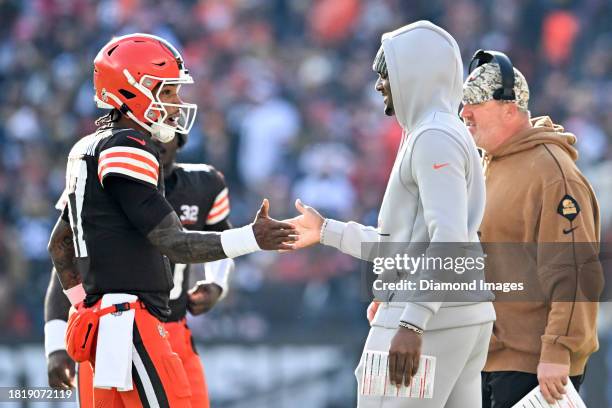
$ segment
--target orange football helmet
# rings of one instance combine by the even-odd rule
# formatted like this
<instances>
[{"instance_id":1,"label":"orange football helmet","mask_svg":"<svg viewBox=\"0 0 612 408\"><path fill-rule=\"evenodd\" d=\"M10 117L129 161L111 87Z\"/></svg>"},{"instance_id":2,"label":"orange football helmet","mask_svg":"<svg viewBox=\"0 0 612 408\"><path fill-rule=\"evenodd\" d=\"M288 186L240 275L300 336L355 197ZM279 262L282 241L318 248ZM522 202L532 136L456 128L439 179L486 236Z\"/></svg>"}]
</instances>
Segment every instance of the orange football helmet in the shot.
<instances>
[{"instance_id":1,"label":"orange football helmet","mask_svg":"<svg viewBox=\"0 0 612 408\"><path fill-rule=\"evenodd\" d=\"M192 84L193 80L185 66L182 57L170 43L159 37L147 34L137 33L114 38L101 49L94 61L94 76L95 98L98 107L108 109L116 108L150 132L153 137L164 143L169 142L178 133L187 134L193 125L197 109L196 104L182 103L166 103L160 101L159 96L164 85L177 85L177 92L182 84ZM179 114L171 119L171 124L165 123L168 118L168 107L178 107Z\"/></svg>"}]
</instances>

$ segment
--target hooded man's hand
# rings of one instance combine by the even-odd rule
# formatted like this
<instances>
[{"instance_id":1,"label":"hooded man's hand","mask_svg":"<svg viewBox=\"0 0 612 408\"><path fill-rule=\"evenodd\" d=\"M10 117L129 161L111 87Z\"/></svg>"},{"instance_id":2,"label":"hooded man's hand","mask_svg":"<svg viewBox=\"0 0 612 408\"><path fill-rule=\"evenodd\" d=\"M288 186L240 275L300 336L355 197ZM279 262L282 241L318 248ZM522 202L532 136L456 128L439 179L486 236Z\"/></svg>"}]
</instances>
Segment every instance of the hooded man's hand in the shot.
<instances>
[{"instance_id":1,"label":"hooded man's hand","mask_svg":"<svg viewBox=\"0 0 612 408\"><path fill-rule=\"evenodd\" d=\"M422 336L414 331L403 327L399 327L397 332L392 339L389 351L389 372L390 382L398 387L402 385L409 386L413 377L418 370L421 352Z\"/></svg>"},{"instance_id":2,"label":"hooded man's hand","mask_svg":"<svg viewBox=\"0 0 612 408\"><path fill-rule=\"evenodd\" d=\"M295 206L300 213L300 215L284 221L291 224L295 227L299 234L298 240L293 244L295 249L299 249L308 247L320 242L321 229L324 222L324 219L318 211L312 207L303 204L300 199L296 199Z\"/></svg>"}]
</instances>

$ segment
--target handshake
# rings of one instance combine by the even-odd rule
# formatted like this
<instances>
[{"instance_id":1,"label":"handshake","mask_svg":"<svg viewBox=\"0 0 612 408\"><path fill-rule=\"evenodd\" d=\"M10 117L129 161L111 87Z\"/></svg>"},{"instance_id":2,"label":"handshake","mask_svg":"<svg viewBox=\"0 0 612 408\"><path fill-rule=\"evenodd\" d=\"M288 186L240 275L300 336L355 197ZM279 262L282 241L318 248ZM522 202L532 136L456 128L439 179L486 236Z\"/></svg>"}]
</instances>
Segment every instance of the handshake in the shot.
<instances>
[{"instance_id":1,"label":"handshake","mask_svg":"<svg viewBox=\"0 0 612 408\"><path fill-rule=\"evenodd\" d=\"M300 215L290 219L279 221L269 217L269 201L264 199L260 208L252 225L254 236L260 248L264 250L278 250L282 252L304 248L320 242L321 229L324 222L324 219L317 210L309 206L304 205L298 198L294 204Z\"/></svg>"}]
</instances>

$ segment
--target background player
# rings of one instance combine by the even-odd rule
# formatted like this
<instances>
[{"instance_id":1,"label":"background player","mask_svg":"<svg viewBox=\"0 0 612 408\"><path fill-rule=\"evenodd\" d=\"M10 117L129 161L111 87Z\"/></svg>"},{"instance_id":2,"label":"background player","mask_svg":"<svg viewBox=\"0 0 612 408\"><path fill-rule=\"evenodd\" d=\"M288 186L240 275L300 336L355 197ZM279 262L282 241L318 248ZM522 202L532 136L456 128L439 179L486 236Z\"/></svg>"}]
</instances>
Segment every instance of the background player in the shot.
<instances>
[{"instance_id":1,"label":"background player","mask_svg":"<svg viewBox=\"0 0 612 408\"><path fill-rule=\"evenodd\" d=\"M96 341L95 353L86 353L84 357L95 364L94 385L94 404L99 405L111 404L190 407L190 387L181 361L172 350L162 324L170 315L168 300L173 284L168 261L187 263L207 262L246 254L262 249L292 249L294 227L268 218L269 203L265 199L253 225L221 232L187 231L163 195L163 179L160 175L159 155L153 139L168 143L177 132L187 134L193 123L196 107L181 100L178 94L181 85L193 83L180 55L173 46L161 38L144 34L134 34L113 39L100 50L94 62L94 82L98 107L112 109L98 124L98 131L78 141L69 153L66 178L66 206L51 235L49 249L59 279L69 300L79 311L69 321L68 328L90 308L115 305L116 311L123 311L126 303L135 313L120 313L102 317L97 335L85 337L84 345L69 340L66 346L86 350Z\"/></svg>"},{"instance_id":2,"label":"background player","mask_svg":"<svg viewBox=\"0 0 612 408\"><path fill-rule=\"evenodd\" d=\"M165 144L157 143L165 176L165 191L167 199L178 215L186 229L195 230L221 231L232 228L229 220L230 206L228 192L223 175L211 166L200 164L179 164L175 162L177 151L186 143L187 135L177 134L173 140ZM172 350L180 357L190 382L192 395L191 400L192 406L209 407L208 393L202 365L193 343L191 334L185 319L187 308L194 316L208 311L223 297L227 294L229 276L234 267L234 262L230 259L206 263L206 281L200 281L189 291L191 265L179 264L173 265L174 287L171 291L169 304L171 313L165 324ZM75 375L75 364L66 353L64 341L66 323L70 303L61 290L61 285L53 271L45 300L45 339L49 385L55 388L65 389L74 385ZM87 362L79 365L78 375L79 401L81 407L93 406L93 390L91 365ZM58 209L64 208L65 203L58 202Z\"/></svg>"}]
</instances>

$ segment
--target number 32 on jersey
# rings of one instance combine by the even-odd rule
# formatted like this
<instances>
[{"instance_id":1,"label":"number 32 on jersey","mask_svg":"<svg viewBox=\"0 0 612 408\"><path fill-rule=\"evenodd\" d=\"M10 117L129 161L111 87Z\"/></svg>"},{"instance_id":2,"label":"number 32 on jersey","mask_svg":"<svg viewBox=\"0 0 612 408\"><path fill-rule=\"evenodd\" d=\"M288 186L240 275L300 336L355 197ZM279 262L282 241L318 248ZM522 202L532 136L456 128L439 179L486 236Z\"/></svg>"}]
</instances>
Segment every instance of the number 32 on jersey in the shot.
<instances>
[{"instance_id":1,"label":"number 32 on jersey","mask_svg":"<svg viewBox=\"0 0 612 408\"><path fill-rule=\"evenodd\" d=\"M197 205L181 205L180 210L181 212L180 219L183 224L195 224L198 218L199 208Z\"/></svg>"}]
</instances>

